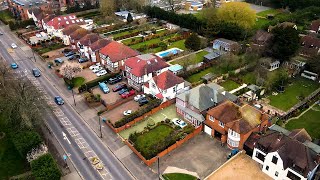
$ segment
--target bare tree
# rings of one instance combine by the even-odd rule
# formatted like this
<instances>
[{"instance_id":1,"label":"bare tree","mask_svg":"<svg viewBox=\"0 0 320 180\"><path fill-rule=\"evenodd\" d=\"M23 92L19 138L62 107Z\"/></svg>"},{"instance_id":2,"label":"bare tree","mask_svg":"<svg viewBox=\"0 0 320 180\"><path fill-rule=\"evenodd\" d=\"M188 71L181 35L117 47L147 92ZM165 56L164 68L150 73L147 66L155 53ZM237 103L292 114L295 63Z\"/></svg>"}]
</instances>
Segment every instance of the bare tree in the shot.
<instances>
[{"instance_id":1,"label":"bare tree","mask_svg":"<svg viewBox=\"0 0 320 180\"><path fill-rule=\"evenodd\" d=\"M161 0L161 2L165 4L165 5L170 7L171 11L175 11L176 10L179 5L180 7L180 5L182 1L180 0Z\"/></svg>"},{"instance_id":2,"label":"bare tree","mask_svg":"<svg viewBox=\"0 0 320 180\"><path fill-rule=\"evenodd\" d=\"M9 66L5 64L3 59L0 55L0 68L1 84L3 86L5 86L5 81L7 77L7 74L8 76L10 70Z\"/></svg>"},{"instance_id":3,"label":"bare tree","mask_svg":"<svg viewBox=\"0 0 320 180\"><path fill-rule=\"evenodd\" d=\"M77 63L72 62L69 62L65 63L61 66L60 71L60 73L64 76L62 77L69 79L67 80L72 80L76 75L77 74L82 71L82 67Z\"/></svg>"},{"instance_id":4,"label":"bare tree","mask_svg":"<svg viewBox=\"0 0 320 180\"><path fill-rule=\"evenodd\" d=\"M100 3L100 12L105 16L113 16L116 8L115 7L115 1L113 0L101 0Z\"/></svg>"}]
</instances>

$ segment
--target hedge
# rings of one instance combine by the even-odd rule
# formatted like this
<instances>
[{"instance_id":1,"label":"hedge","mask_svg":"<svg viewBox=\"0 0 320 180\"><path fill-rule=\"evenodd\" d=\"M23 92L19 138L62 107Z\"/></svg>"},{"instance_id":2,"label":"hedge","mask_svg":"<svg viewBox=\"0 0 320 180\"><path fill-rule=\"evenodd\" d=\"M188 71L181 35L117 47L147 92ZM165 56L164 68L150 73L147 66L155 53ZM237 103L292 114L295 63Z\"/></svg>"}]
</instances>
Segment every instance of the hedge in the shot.
<instances>
[{"instance_id":1,"label":"hedge","mask_svg":"<svg viewBox=\"0 0 320 180\"><path fill-rule=\"evenodd\" d=\"M162 100L160 99L156 99L152 97L151 99L147 105L148 106L142 107L144 108L139 108L139 109L128 116L123 117L123 118L116 122L113 126L116 128L120 127L132 121L136 118L137 118L150 111L154 108L158 107L161 104Z\"/></svg>"},{"instance_id":2,"label":"hedge","mask_svg":"<svg viewBox=\"0 0 320 180\"><path fill-rule=\"evenodd\" d=\"M31 169L33 177L37 180L60 180L61 176L61 173L54 159L50 153L43 155L36 159L31 162Z\"/></svg>"},{"instance_id":3,"label":"hedge","mask_svg":"<svg viewBox=\"0 0 320 180\"><path fill-rule=\"evenodd\" d=\"M82 85L78 88L79 93L81 93L85 91L98 85L100 81L101 82L108 81L109 79L118 75L120 74L118 73L111 73L113 74L108 74L104 76L97 78Z\"/></svg>"},{"instance_id":4,"label":"hedge","mask_svg":"<svg viewBox=\"0 0 320 180\"><path fill-rule=\"evenodd\" d=\"M33 131L18 131L20 132L15 132L11 134L10 135L14 145L22 157L26 157L28 152L32 150L32 148L34 148L38 146L42 143L42 140L40 136L37 132Z\"/></svg>"},{"instance_id":5,"label":"hedge","mask_svg":"<svg viewBox=\"0 0 320 180\"><path fill-rule=\"evenodd\" d=\"M15 30L20 28L24 28L29 25L35 25L34 21L32 20L34 19L28 19L30 20L18 21L14 21L16 22L10 21L8 22L9 26L9 27L11 30Z\"/></svg>"}]
</instances>

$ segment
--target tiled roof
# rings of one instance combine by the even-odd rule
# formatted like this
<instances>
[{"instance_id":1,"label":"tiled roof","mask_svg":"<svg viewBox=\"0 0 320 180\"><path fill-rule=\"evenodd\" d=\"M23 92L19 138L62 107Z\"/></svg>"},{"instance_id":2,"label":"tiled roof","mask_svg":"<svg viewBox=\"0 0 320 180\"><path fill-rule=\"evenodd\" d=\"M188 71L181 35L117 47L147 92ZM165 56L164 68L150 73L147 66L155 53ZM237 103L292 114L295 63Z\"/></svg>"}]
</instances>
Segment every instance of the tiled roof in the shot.
<instances>
[{"instance_id":1,"label":"tiled roof","mask_svg":"<svg viewBox=\"0 0 320 180\"><path fill-rule=\"evenodd\" d=\"M267 42L271 39L273 35L272 34L267 32L267 31L262 30L258 30L255 35L254 35L252 39L253 39L254 42L259 44L263 44Z\"/></svg>"},{"instance_id":2,"label":"tiled roof","mask_svg":"<svg viewBox=\"0 0 320 180\"><path fill-rule=\"evenodd\" d=\"M129 47L115 41L113 41L106 46L101 49L100 52L102 54L109 57L112 62L116 62L132 57L139 55L139 53L138 52L134 50Z\"/></svg>"},{"instance_id":3,"label":"tiled roof","mask_svg":"<svg viewBox=\"0 0 320 180\"><path fill-rule=\"evenodd\" d=\"M166 71L153 78L158 88L165 90L170 88L174 86L184 82L184 79L181 78L177 76L170 71Z\"/></svg>"},{"instance_id":4,"label":"tiled roof","mask_svg":"<svg viewBox=\"0 0 320 180\"><path fill-rule=\"evenodd\" d=\"M313 56L318 54L320 46L320 39L309 35L308 35L301 37L301 44L302 46L300 50L300 53L303 54L310 56Z\"/></svg>"},{"instance_id":5,"label":"tiled roof","mask_svg":"<svg viewBox=\"0 0 320 180\"><path fill-rule=\"evenodd\" d=\"M81 45L88 46L95 42L101 38L98 34L94 33L89 33L91 34L88 34L81 38L79 41Z\"/></svg>"},{"instance_id":6,"label":"tiled roof","mask_svg":"<svg viewBox=\"0 0 320 180\"><path fill-rule=\"evenodd\" d=\"M101 49L106 46L113 41L105 39L104 39L100 39L90 45L90 47L92 51L96 51Z\"/></svg>"},{"instance_id":7,"label":"tiled roof","mask_svg":"<svg viewBox=\"0 0 320 180\"><path fill-rule=\"evenodd\" d=\"M71 39L74 40L78 40L85 36L85 35L89 33L86 29L82 28L80 28L78 29L72 33L70 35Z\"/></svg>"},{"instance_id":8,"label":"tiled roof","mask_svg":"<svg viewBox=\"0 0 320 180\"><path fill-rule=\"evenodd\" d=\"M47 23L55 17L57 17L53 14L48 14L50 15L46 15L42 20L45 22L43 23Z\"/></svg>"},{"instance_id":9,"label":"tiled roof","mask_svg":"<svg viewBox=\"0 0 320 180\"><path fill-rule=\"evenodd\" d=\"M310 28L312 30L318 32L319 31L320 23L320 19L312 21Z\"/></svg>"},{"instance_id":10,"label":"tiled roof","mask_svg":"<svg viewBox=\"0 0 320 180\"><path fill-rule=\"evenodd\" d=\"M163 59L157 56L150 54L143 54L145 55L140 55L133 57L129 58L125 63L125 66L127 66L131 68L130 74L131 73L137 77L141 77L143 75L151 73L165 68L170 66L163 60Z\"/></svg>"},{"instance_id":11,"label":"tiled roof","mask_svg":"<svg viewBox=\"0 0 320 180\"><path fill-rule=\"evenodd\" d=\"M43 12L40 8L36 7L37 8L32 8L27 11L31 14L33 13L35 17L39 20L41 20L44 16Z\"/></svg>"},{"instance_id":12,"label":"tiled roof","mask_svg":"<svg viewBox=\"0 0 320 180\"><path fill-rule=\"evenodd\" d=\"M63 29L73 24L84 25L85 23L85 22L82 18L78 18L73 14L68 14L70 15L59 16L52 19L47 23L49 26L53 26L55 30L59 29Z\"/></svg>"},{"instance_id":13,"label":"tiled roof","mask_svg":"<svg viewBox=\"0 0 320 180\"><path fill-rule=\"evenodd\" d=\"M71 34L78 29L82 28L78 25L76 24L72 24L74 25L71 25L63 29L62 32L64 35L70 35Z\"/></svg>"}]
</instances>

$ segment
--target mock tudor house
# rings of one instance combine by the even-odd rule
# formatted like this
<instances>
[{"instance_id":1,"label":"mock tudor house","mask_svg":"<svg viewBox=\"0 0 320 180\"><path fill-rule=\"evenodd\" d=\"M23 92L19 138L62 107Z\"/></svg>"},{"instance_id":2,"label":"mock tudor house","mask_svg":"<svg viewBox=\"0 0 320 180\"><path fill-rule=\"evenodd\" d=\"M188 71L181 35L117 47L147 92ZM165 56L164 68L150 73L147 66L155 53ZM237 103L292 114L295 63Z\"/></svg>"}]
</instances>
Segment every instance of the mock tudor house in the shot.
<instances>
[{"instance_id":1,"label":"mock tudor house","mask_svg":"<svg viewBox=\"0 0 320 180\"><path fill-rule=\"evenodd\" d=\"M319 38L308 35L306 35L301 37L301 45L300 52L299 50L300 55L304 56L309 57L317 56L320 52L320 40Z\"/></svg>"},{"instance_id":2,"label":"mock tudor house","mask_svg":"<svg viewBox=\"0 0 320 180\"><path fill-rule=\"evenodd\" d=\"M62 34L63 34L62 38L64 45L70 45L70 37L69 37L72 33L81 28L79 25L75 24L74 24L72 25L71 25L67 27L62 30Z\"/></svg>"},{"instance_id":3,"label":"mock tudor house","mask_svg":"<svg viewBox=\"0 0 320 180\"><path fill-rule=\"evenodd\" d=\"M143 90L145 94L150 94L159 99L162 99L163 101L164 102L171 99L175 98L178 93L183 91L185 87L184 79L180 78L170 71L165 71L160 74L159 75L154 77L147 82L143 85Z\"/></svg>"},{"instance_id":4,"label":"mock tudor house","mask_svg":"<svg viewBox=\"0 0 320 180\"><path fill-rule=\"evenodd\" d=\"M310 31L310 32L315 33L319 33L320 31L320 19L316 20L315 20L311 22Z\"/></svg>"},{"instance_id":5,"label":"mock tudor house","mask_svg":"<svg viewBox=\"0 0 320 180\"><path fill-rule=\"evenodd\" d=\"M229 101L235 102L239 99L234 95L224 90L224 88L214 83L209 84L201 84L198 86L182 93L176 96L176 110L179 115L192 124L197 127L201 125L205 120L205 115L209 109L216 106L222 102L226 100L231 100Z\"/></svg>"},{"instance_id":6,"label":"mock tudor house","mask_svg":"<svg viewBox=\"0 0 320 180\"><path fill-rule=\"evenodd\" d=\"M88 34L81 38L77 43L77 48L79 49L80 55L81 55L85 56L89 58L89 46L93 43L102 38L97 34L95 33L91 33L89 34Z\"/></svg>"},{"instance_id":7,"label":"mock tudor house","mask_svg":"<svg viewBox=\"0 0 320 180\"><path fill-rule=\"evenodd\" d=\"M138 55L134 57L129 58L124 64L125 66L124 71L124 75L128 80L128 84L134 88L140 91L143 87L142 88L143 85L154 77L159 75L163 72L167 71L169 67L169 65L161 58L152 54L144 54L142 55Z\"/></svg>"},{"instance_id":8,"label":"mock tudor house","mask_svg":"<svg viewBox=\"0 0 320 180\"><path fill-rule=\"evenodd\" d=\"M247 104L241 107L228 100L211 109L207 112L204 129L204 132L215 138L219 139L222 143L226 143L230 149L243 149L244 142L246 141L253 132L262 132L266 130L269 125L269 116L265 114L253 107Z\"/></svg>"},{"instance_id":9,"label":"mock tudor house","mask_svg":"<svg viewBox=\"0 0 320 180\"><path fill-rule=\"evenodd\" d=\"M44 29L44 30L48 28L47 25L47 23L51 20L57 16L53 14L47 14L49 15L45 15L45 16L41 21L42 29Z\"/></svg>"},{"instance_id":10,"label":"mock tudor house","mask_svg":"<svg viewBox=\"0 0 320 180\"><path fill-rule=\"evenodd\" d=\"M100 50L100 55L101 63L105 65L108 70L112 72L118 72L121 70L123 70L124 63L128 58L133 57L139 55L139 52L138 52L134 50L129 47L115 41L113 41L104 47Z\"/></svg>"},{"instance_id":11,"label":"mock tudor house","mask_svg":"<svg viewBox=\"0 0 320 180\"><path fill-rule=\"evenodd\" d=\"M69 38L70 44L72 48L73 49L77 49L77 44L80 39L86 35L89 34L89 31L83 28L79 28L69 35Z\"/></svg>"},{"instance_id":12,"label":"mock tudor house","mask_svg":"<svg viewBox=\"0 0 320 180\"><path fill-rule=\"evenodd\" d=\"M319 173L320 153L320 146L311 142L311 138L307 132L303 129L296 129L291 132L281 127L276 125L272 125L267 133L261 136L254 144L254 148L253 152L252 159L256 161L262 165L262 171L274 179L284 179L301 180L314 179L314 176Z\"/></svg>"},{"instance_id":13,"label":"mock tudor house","mask_svg":"<svg viewBox=\"0 0 320 180\"><path fill-rule=\"evenodd\" d=\"M99 56L100 49L101 49L106 46L113 41L106 39L100 39L98 40L90 45L89 45L88 49L89 55L87 58L88 58L93 62L101 62L100 59L100 54Z\"/></svg>"},{"instance_id":14,"label":"mock tudor house","mask_svg":"<svg viewBox=\"0 0 320 180\"><path fill-rule=\"evenodd\" d=\"M36 26L40 28L42 28L42 21L41 21L44 17L45 16L43 12L40 8L36 7L35 8L29 9L27 12L28 17L29 19L33 19L33 22L34 20Z\"/></svg>"}]
</instances>

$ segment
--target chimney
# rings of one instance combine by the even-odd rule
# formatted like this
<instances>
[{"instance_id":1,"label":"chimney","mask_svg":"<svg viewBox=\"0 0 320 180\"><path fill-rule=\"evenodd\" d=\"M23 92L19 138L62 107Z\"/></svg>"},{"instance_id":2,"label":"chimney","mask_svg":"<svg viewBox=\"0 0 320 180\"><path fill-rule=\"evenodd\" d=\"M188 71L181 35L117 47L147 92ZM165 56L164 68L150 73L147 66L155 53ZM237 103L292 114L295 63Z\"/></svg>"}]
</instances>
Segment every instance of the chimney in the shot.
<instances>
[{"instance_id":1,"label":"chimney","mask_svg":"<svg viewBox=\"0 0 320 180\"><path fill-rule=\"evenodd\" d=\"M217 101L217 97L218 93L217 90L213 90L213 96L214 94L213 99L214 103L217 104L218 102Z\"/></svg>"}]
</instances>

